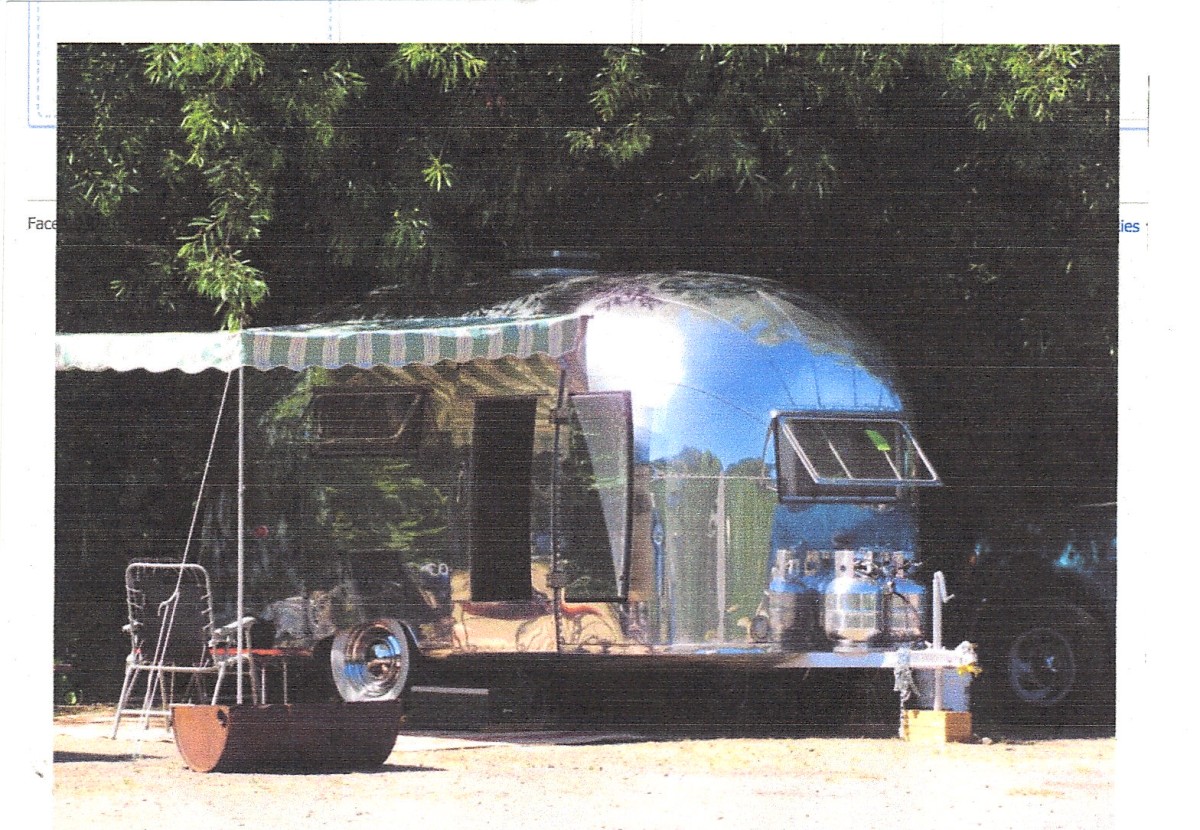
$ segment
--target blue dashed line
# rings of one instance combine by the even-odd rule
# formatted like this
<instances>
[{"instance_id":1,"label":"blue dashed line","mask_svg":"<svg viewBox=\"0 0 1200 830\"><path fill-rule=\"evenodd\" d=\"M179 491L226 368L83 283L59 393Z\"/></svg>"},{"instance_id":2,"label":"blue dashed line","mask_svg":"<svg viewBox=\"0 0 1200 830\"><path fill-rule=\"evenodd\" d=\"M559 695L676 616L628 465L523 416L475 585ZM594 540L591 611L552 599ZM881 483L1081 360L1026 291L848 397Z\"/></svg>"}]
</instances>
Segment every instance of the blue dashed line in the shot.
<instances>
[{"instance_id":1,"label":"blue dashed line","mask_svg":"<svg viewBox=\"0 0 1200 830\"><path fill-rule=\"evenodd\" d=\"M52 129L56 127L54 112L48 115L42 112L41 101L41 55L42 51L41 38L42 23L41 18L41 3L32 2L27 5L27 126L36 129ZM35 117L47 120L51 123L34 123Z\"/></svg>"}]
</instances>

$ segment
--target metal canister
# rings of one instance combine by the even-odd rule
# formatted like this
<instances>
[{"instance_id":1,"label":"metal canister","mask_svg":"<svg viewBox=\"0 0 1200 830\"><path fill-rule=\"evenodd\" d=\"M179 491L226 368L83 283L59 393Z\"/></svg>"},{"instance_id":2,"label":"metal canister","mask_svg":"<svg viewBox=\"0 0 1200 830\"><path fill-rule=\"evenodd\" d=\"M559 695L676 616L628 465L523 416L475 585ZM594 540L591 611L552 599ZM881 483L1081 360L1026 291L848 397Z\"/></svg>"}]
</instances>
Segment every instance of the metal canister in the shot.
<instances>
[{"instance_id":1,"label":"metal canister","mask_svg":"<svg viewBox=\"0 0 1200 830\"><path fill-rule=\"evenodd\" d=\"M813 569L799 551L782 549L777 551L766 598L766 607L769 624L769 638L785 651L800 651L819 646L821 590Z\"/></svg>"},{"instance_id":2,"label":"metal canister","mask_svg":"<svg viewBox=\"0 0 1200 830\"><path fill-rule=\"evenodd\" d=\"M835 576L824 589L824 625L826 634L835 644L835 648L848 649L863 648L878 642L886 635L883 617L882 586L878 580L862 574L856 569L857 555L854 550L841 550L834 553Z\"/></svg>"},{"instance_id":3,"label":"metal canister","mask_svg":"<svg viewBox=\"0 0 1200 830\"><path fill-rule=\"evenodd\" d=\"M772 641L778 642L784 651L806 650L816 646L819 633L819 612L821 601L821 593L813 587L805 584L788 585L787 590L773 590L768 592L768 612Z\"/></svg>"},{"instance_id":4,"label":"metal canister","mask_svg":"<svg viewBox=\"0 0 1200 830\"><path fill-rule=\"evenodd\" d=\"M924 638L923 623L926 617L928 594L923 586L905 577L896 577L891 584L891 590L888 595L888 640L898 644L919 642Z\"/></svg>"}]
</instances>

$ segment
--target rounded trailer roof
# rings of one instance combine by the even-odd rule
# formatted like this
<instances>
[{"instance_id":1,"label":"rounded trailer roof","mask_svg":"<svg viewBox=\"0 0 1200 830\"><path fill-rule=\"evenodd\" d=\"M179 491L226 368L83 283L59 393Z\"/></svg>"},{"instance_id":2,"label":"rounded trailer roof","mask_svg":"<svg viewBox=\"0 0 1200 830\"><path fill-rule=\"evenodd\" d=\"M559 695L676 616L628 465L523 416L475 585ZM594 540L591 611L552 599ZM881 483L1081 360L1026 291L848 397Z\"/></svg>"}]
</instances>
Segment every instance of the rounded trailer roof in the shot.
<instances>
[{"instance_id":1,"label":"rounded trailer roof","mask_svg":"<svg viewBox=\"0 0 1200 830\"><path fill-rule=\"evenodd\" d=\"M631 352L648 355L665 346L673 328L687 350L705 354L726 374L765 373L776 375L788 394L778 402L776 409L865 411L901 411L902 405L889 363L870 339L833 310L818 301L764 279L746 276L697 272L601 274L562 280L489 310L490 314L514 317L575 313L589 316L588 349L593 349L607 317L629 321L629 335L643 338L630 344ZM656 320L670 325L653 325L647 321ZM618 334L622 324L613 323Z\"/></svg>"},{"instance_id":2,"label":"rounded trailer roof","mask_svg":"<svg viewBox=\"0 0 1200 830\"><path fill-rule=\"evenodd\" d=\"M744 276L691 272L633 274L599 274L561 280L491 309L488 313L512 317L575 313L588 316L585 355L590 388L602 390L631 389L636 421L651 458L668 458L690 448L710 451L726 464L761 456L766 428L776 411L898 415L904 408L886 363L872 343L838 315L818 302L766 280Z\"/></svg>"}]
</instances>

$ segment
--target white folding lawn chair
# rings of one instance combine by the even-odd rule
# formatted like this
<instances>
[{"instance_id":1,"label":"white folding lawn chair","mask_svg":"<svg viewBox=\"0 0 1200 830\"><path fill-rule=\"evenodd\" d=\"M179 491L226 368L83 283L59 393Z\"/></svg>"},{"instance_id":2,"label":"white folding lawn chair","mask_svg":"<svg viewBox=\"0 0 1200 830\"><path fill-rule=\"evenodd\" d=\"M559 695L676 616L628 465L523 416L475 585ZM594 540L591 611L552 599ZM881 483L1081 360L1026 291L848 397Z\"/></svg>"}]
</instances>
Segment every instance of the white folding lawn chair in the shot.
<instances>
[{"instance_id":1,"label":"white folding lawn chair","mask_svg":"<svg viewBox=\"0 0 1200 830\"><path fill-rule=\"evenodd\" d=\"M236 623L215 630L213 623L212 591L207 571L198 564L135 562L127 566L125 580L129 622L122 628L130 634L131 650L126 659L125 675L114 721L112 737L116 737L123 715L139 715L145 728L150 717L163 718L170 727L172 703L208 699L206 680L209 675L214 678L211 702L217 704L226 671L231 667L236 671L244 664L250 677L252 700L257 703L258 695L255 670L248 643L244 643L240 655L236 647ZM141 679L141 705L131 705L130 700ZM177 701L176 679L181 677L188 679ZM243 621L244 630L251 620Z\"/></svg>"}]
</instances>

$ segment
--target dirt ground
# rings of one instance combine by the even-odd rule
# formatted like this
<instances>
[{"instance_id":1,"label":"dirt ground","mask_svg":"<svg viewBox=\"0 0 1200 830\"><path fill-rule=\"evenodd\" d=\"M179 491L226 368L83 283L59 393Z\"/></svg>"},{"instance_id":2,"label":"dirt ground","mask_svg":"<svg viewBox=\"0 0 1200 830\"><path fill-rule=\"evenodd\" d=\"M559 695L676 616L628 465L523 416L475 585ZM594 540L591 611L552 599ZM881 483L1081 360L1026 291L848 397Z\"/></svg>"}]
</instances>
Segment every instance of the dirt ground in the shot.
<instances>
[{"instance_id":1,"label":"dirt ground","mask_svg":"<svg viewBox=\"0 0 1200 830\"><path fill-rule=\"evenodd\" d=\"M94 709L56 715L53 733L53 826L70 829L355 826L527 828L585 826L592 830L803 826L1007 828L1104 828L1114 826L1115 739L1109 730L977 729L974 743L922 745L903 742L879 728L852 733L745 737L703 724L665 728L447 732L403 730L386 764L377 771L333 774L198 774L186 768L165 729L123 723L117 740L110 739L111 711Z\"/></svg>"}]
</instances>

